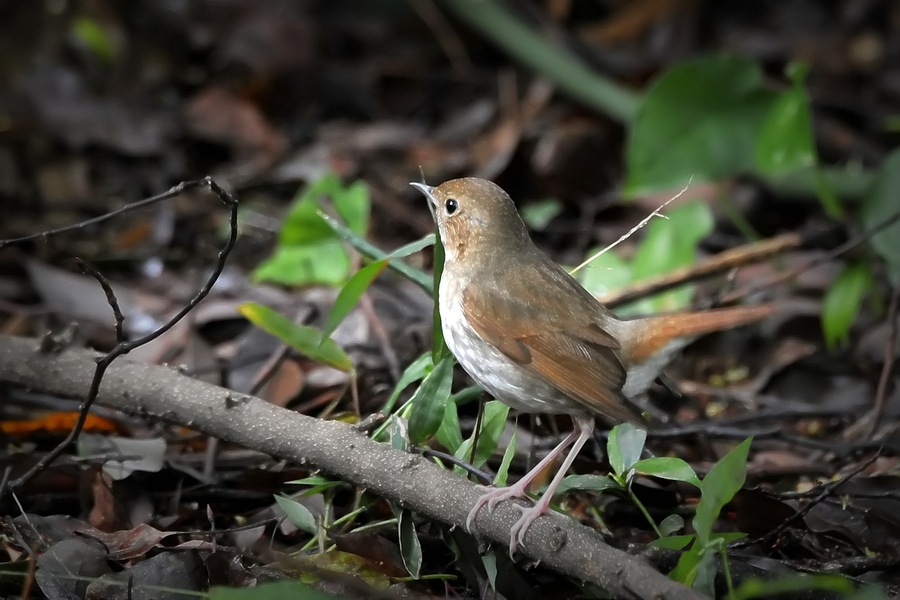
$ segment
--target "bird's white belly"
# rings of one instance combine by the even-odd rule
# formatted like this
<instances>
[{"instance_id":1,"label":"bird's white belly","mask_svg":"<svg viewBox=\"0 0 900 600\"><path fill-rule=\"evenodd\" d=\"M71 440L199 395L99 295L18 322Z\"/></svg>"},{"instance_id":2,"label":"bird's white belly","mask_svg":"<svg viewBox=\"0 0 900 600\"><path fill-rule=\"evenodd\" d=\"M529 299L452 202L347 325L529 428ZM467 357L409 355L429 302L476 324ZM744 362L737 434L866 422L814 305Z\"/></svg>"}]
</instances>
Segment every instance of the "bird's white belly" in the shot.
<instances>
[{"instance_id":1,"label":"bird's white belly","mask_svg":"<svg viewBox=\"0 0 900 600\"><path fill-rule=\"evenodd\" d=\"M465 318L461 301L463 295L454 293L442 279L439 296L442 330L446 344L462 367L480 387L508 406L524 412L560 414L584 414L588 412L567 398L562 392L511 360L490 344L481 339Z\"/></svg>"}]
</instances>

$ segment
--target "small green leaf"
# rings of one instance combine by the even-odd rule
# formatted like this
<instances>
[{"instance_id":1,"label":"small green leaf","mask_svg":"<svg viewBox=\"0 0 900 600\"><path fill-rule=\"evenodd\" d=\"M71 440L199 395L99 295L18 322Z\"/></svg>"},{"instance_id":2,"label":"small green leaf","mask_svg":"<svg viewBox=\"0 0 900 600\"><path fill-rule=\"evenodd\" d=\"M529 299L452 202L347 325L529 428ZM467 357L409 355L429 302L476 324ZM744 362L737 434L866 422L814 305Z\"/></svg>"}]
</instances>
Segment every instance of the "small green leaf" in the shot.
<instances>
[{"instance_id":1,"label":"small green leaf","mask_svg":"<svg viewBox=\"0 0 900 600\"><path fill-rule=\"evenodd\" d=\"M562 206L558 199L551 198L541 200L529 203L522 207L521 212L522 218L529 228L536 231L544 230L551 221L562 212Z\"/></svg>"},{"instance_id":2,"label":"small green leaf","mask_svg":"<svg viewBox=\"0 0 900 600\"><path fill-rule=\"evenodd\" d=\"M395 259L403 258L420 251L428 247L433 246L436 242L436 236L434 233L430 233L420 239L405 245L391 252L387 257L392 260Z\"/></svg>"},{"instance_id":3,"label":"small green leaf","mask_svg":"<svg viewBox=\"0 0 900 600\"><path fill-rule=\"evenodd\" d=\"M285 343L314 360L349 373L355 370L351 359L333 340L327 339L322 342L321 332L313 327L297 325L282 315L267 307L253 303L247 303L238 307L240 313L257 326L274 335Z\"/></svg>"},{"instance_id":4,"label":"small green leaf","mask_svg":"<svg viewBox=\"0 0 900 600\"><path fill-rule=\"evenodd\" d=\"M517 436L518 428L514 426L510 440L505 451L499 467L495 476L493 483L497 486L503 487L507 485L508 472L511 462L515 455L517 444Z\"/></svg>"},{"instance_id":5,"label":"small green leaf","mask_svg":"<svg viewBox=\"0 0 900 600\"><path fill-rule=\"evenodd\" d=\"M413 383L420 380L430 371L433 366L430 353L426 353L421 355L405 369L401 376L390 397L382 409L382 413L386 415L390 413L403 390Z\"/></svg>"},{"instance_id":6,"label":"small green leaf","mask_svg":"<svg viewBox=\"0 0 900 600\"><path fill-rule=\"evenodd\" d=\"M632 466L637 472L669 480L682 481L700 487L701 483L695 472L689 464L680 458L672 457L653 457L638 461Z\"/></svg>"},{"instance_id":7,"label":"small green leaf","mask_svg":"<svg viewBox=\"0 0 900 600\"><path fill-rule=\"evenodd\" d=\"M420 541L416 533L413 513L409 510L404 508L400 510L398 517L398 533L401 556L405 567L410 575L415 579L419 579L422 562L422 551Z\"/></svg>"},{"instance_id":8,"label":"small green leaf","mask_svg":"<svg viewBox=\"0 0 900 600\"><path fill-rule=\"evenodd\" d=\"M763 71L755 61L737 57L721 56L699 59L678 65L659 77L645 96L633 126L628 143L626 194L631 197L655 191L681 188L693 177L694 182L714 181L737 174L753 172L760 128L777 94L763 87Z\"/></svg>"},{"instance_id":9,"label":"small green leaf","mask_svg":"<svg viewBox=\"0 0 900 600\"><path fill-rule=\"evenodd\" d=\"M434 292L433 323L432 331L433 337L432 358L435 363L450 355L450 352L446 345L443 335L441 315L439 309L440 280L443 270L445 253L444 252L444 247L439 234L436 233L436 241L434 249L433 268L433 288Z\"/></svg>"},{"instance_id":10,"label":"small green leaf","mask_svg":"<svg viewBox=\"0 0 900 600\"><path fill-rule=\"evenodd\" d=\"M341 600L343 598L315 590L301 581L279 581L270 583L262 583L252 588L237 588L220 586L212 587L208 595L208 600L282 600L286 598L308 600Z\"/></svg>"},{"instance_id":11,"label":"small green leaf","mask_svg":"<svg viewBox=\"0 0 900 600\"><path fill-rule=\"evenodd\" d=\"M338 240L323 240L313 245L282 245L276 248L271 257L263 261L254 271L253 278L257 281L266 281L289 285L302 285L319 284L332 286L339 285L345 281L350 271L350 259L346 251Z\"/></svg>"},{"instance_id":12,"label":"small green leaf","mask_svg":"<svg viewBox=\"0 0 900 600\"><path fill-rule=\"evenodd\" d=\"M436 434L437 440L448 450L455 455L463 443L463 440L458 417L457 405L453 402L449 400L446 404L444 417Z\"/></svg>"},{"instance_id":13,"label":"small green leaf","mask_svg":"<svg viewBox=\"0 0 900 600\"><path fill-rule=\"evenodd\" d=\"M350 244L363 255L373 260L382 260L391 256L378 248L364 237L324 212L320 212L319 215L325 224L344 240ZM430 294L434 293L432 277L421 271L413 268L399 260L392 260L389 264L389 268L420 286L424 290Z\"/></svg>"},{"instance_id":14,"label":"small green leaf","mask_svg":"<svg viewBox=\"0 0 900 600\"><path fill-rule=\"evenodd\" d=\"M891 152L881 165L872 188L864 198L861 209L861 221L866 230L870 230L897 215L900 210L900 154L900 147ZM894 283L900 283L900 221L894 224L872 237L870 242L873 248L887 263Z\"/></svg>"},{"instance_id":15,"label":"small green leaf","mask_svg":"<svg viewBox=\"0 0 900 600\"><path fill-rule=\"evenodd\" d=\"M564 478L557 489L556 494L561 495L575 490L586 491L593 491L602 492L611 489L616 489L621 490L622 488L616 481L607 476L591 475L570 475Z\"/></svg>"},{"instance_id":16,"label":"small green leaf","mask_svg":"<svg viewBox=\"0 0 900 600\"><path fill-rule=\"evenodd\" d=\"M315 518L306 506L290 498L280 495L276 495L275 499L278 505L285 513L289 521L300 530L312 535L317 534L317 524Z\"/></svg>"},{"instance_id":17,"label":"small green leaf","mask_svg":"<svg viewBox=\"0 0 900 600\"><path fill-rule=\"evenodd\" d=\"M863 263L856 263L846 267L834 282L826 294L823 304L822 325L827 345L831 348L847 342L850 329L859 312L863 299L873 284L872 276L867 266Z\"/></svg>"},{"instance_id":18,"label":"small green leaf","mask_svg":"<svg viewBox=\"0 0 900 600\"><path fill-rule=\"evenodd\" d=\"M337 212L351 230L360 235L365 235L369 221L370 203L368 186L358 180L346 188L339 186L331 192L331 198Z\"/></svg>"},{"instance_id":19,"label":"small green leaf","mask_svg":"<svg viewBox=\"0 0 900 600\"><path fill-rule=\"evenodd\" d=\"M326 321L322 334L322 342L330 336L356 305L362 295L376 278L387 268L388 260L382 260L370 264L360 270L344 284L338 296Z\"/></svg>"},{"instance_id":20,"label":"small green leaf","mask_svg":"<svg viewBox=\"0 0 900 600\"><path fill-rule=\"evenodd\" d=\"M697 575L697 569L704 555L705 547L695 541L693 545L681 555L678 562L675 567L669 574L670 578L685 585L689 586L693 585ZM665 544L665 540L674 538L661 538L651 543L655 546ZM676 535L674 539L682 537ZM695 536L688 536L694 539Z\"/></svg>"},{"instance_id":21,"label":"small green leaf","mask_svg":"<svg viewBox=\"0 0 900 600\"><path fill-rule=\"evenodd\" d=\"M655 547L674 550L683 550L691 541L695 539L695 535L679 535L677 536L670 536L656 539L650 542L650 545Z\"/></svg>"},{"instance_id":22,"label":"small green leaf","mask_svg":"<svg viewBox=\"0 0 900 600\"><path fill-rule=\"evenodd\" d=\"M701 549L710 542L713 524L722 509L742 487L746 474L747 458L753 438L748 438L715 464L701 483L701 499L698 504L693 523Z\"/></svg>"},{"instance_id":23,"label":"small green leaf","mask_svg":"<svg viewBox=\"0 0 900 600\"><path fill-rule=\"evenodd\" d=\"M471 448L477 436L478 445L472 464L476 469L480 467L487 461L497 448L499 438L505 430L509 407L498 401L488 401L484 406L482 425L480 433L475 432L454 452L457 458L467 459L471 453Z\"/></svg>"},{"instance_id":24,"label":"small green leaf","mask_svg":"<svg viewBox=\"0 0 900 600\"><path fill-rule=\"evenodd\" d=\"M679 514L669 514L659 525L659 529L664 537L671 537L673 533L677 532L684 528L684 520Z\"/></svg>"},{"instance_id":25,"label":"small green leaf","mask_svg":"<svg viewBox=\"0 0 900 600\"><path fill-rule=\"evenodd\" d=\"M108 34L100 24L95 20L87 16L78 16L73 22L72 29L73 36L88 48L99 58L103 61L109 64L113 64L116 60L116 48Z\"/></svg>"},{"instance_id":26,"label":"small green leaf","mask_svg":"<svg viewBox=\"0 0 900 600\"><path fill-rule=\"evenodd\" d=\"M819 590L843 594L849 598L856 591L857 587L850 578L840 575L822 574L824 575L800 575L784 576L774 579L749 578L735 591L734 600L748 600L762 598L773 598L785 594L793 593L794 597L805 590L813 591ZM885 598L880 593L876 598Z\"/></svg>"},{"instance_id":27,"label":"small green leaf","mask_svg":"<svg viewBox=\"0 0 900 600\"><path fill-rule=\"evenodd\" d=\"M418 444L436 433L442 422L446 411L446 405L449 400L451 388L454 362L451 358L444 358L435 366L433 370L424 380L411 399L412 409L409 419L410 438L413 444Z\"/></svg>"},{"instance_id":28,"label":"small green leaf","mask_svg":"<svg viewBox=\"0 0 900 600\"><path fill-rule=\"evenodd\" d=\"M646 431L630 423L624 423L615 427L611 430L608 438L607 449L609 461L614 473L620 476L624 476L640 458L646 438Z\"/></svg>"}]
</instances>

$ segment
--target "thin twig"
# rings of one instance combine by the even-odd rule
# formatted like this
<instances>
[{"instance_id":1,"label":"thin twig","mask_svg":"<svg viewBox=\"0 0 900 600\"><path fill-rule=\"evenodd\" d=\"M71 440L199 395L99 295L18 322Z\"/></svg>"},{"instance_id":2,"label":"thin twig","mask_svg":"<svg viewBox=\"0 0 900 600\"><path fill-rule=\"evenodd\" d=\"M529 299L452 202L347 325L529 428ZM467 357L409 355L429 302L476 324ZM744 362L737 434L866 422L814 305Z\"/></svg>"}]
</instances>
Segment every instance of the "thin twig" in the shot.
<instances>
[{"instance_id":1,"label":"thin twig","mask_svg":"<svg viewBox=\"0 0 900 600\"><path fill-rule=\"evenodd\" d=\"M106 296L109 305L114 313L116 337L117 343L125 343L127 340L124 330L124 322L125 318L121 310L116 296L111 284L106 277L90 264L77 257L74 260L81 270L95 278L101 286Z\"/></svg>"},{"instance_id":2,"label":"thin twig","mask_svg":"<svg viewBox=\"0 0 900 600\"><path fill-rule=\"evenodd\" d=\"M236 242L238 229L238 200L209 176L202 180L183 182L166 193L132 205L145 205L151 200L156 201L173 196L188 188L205 187L215 194L231 211L229 239L218 255L217 262L212 272L195 296L167 322L153 332L130 342L122 340L108 353L98 360L89 391L81 405L77 422L66 438L29 470L10 484L10 490L14 491L26 485L63 453L82 431L91 407L97 397L103 377L110 364L119 357L154 340L169 330L207 296L223 270L227 259ZM118 304L110 285L104 289L115 314L118 310ZM33 238L69 230L74 227L70 227L29 237ZM105 219L98 218L90 221L97 222Z\"/></svg>"},{"instance_id":3,"label":"thin twig","mask_svg":"<svg viewBox=\"0 0 900 600\"><path fill-rule=\"evenodd\" d=\"M690 186L693 177L692 175L685 187L674 196L670 198L652 212L633 227L629 231L614 242L597 252L570 271L570 275L575 273L602 255L630 237L637 231L643 227L654 217L669 218L659 212L664 208L684 194Z\"/></svg>"},{"instance_id":4,"label":"thin twig","mask_svg":"<svg viewBox=\"0 0 900 600\"><path fill-rule=\"evenodd\" d=\"M895 360L895 352L897 336L897 320L898 304L900 304L900 284L894 288L889 307L887 320L889 331L885 345L884 361L877 388L874 404L871 410L863 419L868 422L862 436L867 438L871 437L875 431L883 413L887 394L887 390Z\"/></svg>"}]
</instances>

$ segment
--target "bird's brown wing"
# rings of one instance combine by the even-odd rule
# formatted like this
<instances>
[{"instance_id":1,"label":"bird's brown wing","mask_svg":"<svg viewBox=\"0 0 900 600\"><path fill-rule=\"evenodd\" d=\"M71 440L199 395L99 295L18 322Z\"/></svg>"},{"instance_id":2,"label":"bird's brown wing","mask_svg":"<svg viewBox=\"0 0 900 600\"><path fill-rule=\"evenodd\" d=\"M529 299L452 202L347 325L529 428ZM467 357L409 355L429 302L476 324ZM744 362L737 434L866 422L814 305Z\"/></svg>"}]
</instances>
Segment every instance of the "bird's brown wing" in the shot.
<instances>
[{"instance_id":1,"label":"bird's brown wing","mask_svg":"<svg viewBox=\"0 0 900 600\"><path fill-rule=\"evenodd\" d=\"M620 347L617 340L588 318L575 322L565 314L558 313L488 290L483 286L468 286L463 292L463 307L468 322L481 337L509 358L524 368L541 375L545 380L590 412L599 414L617 422L626 421L641 425L642 420L621 393L626 377L626 370L614 351Z\"/></svg>"}]
</instances>

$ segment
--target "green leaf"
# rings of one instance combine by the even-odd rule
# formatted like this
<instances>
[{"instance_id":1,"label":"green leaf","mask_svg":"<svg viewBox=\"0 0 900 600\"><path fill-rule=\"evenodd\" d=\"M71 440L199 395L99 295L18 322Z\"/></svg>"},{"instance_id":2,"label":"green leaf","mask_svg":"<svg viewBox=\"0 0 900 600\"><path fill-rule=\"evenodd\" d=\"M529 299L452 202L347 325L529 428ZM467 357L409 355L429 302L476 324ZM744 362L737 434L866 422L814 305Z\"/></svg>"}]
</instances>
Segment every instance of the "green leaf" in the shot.
<instances>
[{"instance_id":1,"label":"green leaf","mask_svg":"<svg viewBox=\"0 0 900 600\"><path fill-rule=\"evenodd\" d=\"M442 275L445 255L444 248L440 235L436 232L436 241L434 249L433 268L434 269L433 276L434 304L433 309L433 325L432 330L433 336L432 357L434 362L438 362L451 354L445 342L443 335L441 316L439 308L440 279Z\"/></svg>"},{"instance_id":2,"label":"green leaf","mask_svg":"<svg viewBox=\"0 0 900 600\"><path fill-rule=\"evenodd\" d=\"M376 278L384 271L388 264L388 260L381 260L370 264L358 271L342 288L326 321L322 335L322 342L330 336L356 305L362 295Z\"/></svg>"},{"instance_id":3,"label":"green leaf","mask_svg":"<svg viewBox=\"0 0 900 600\"><path fill-rule=\"evenodd\" d=\"M79 41L104 62L111 64L115 63L116 59L116 48L108 34L100 24L95 20L87 16L82 15L76 18L72 24L72 32L75 38Z\"/></svg>"},{"instance_id":4,"label":"green leaf","mask_svg":"<svg viewBox=\"0 0 900 600\"><path fill-rule=\"evenodd\" d=\"M457 406L454 402L450 401L446 404L444 417L436 434L437 440L448 450L454 455L463 443L458 416Z\"/></svg>"},{"instance_id":5,"label":"green leaf","mask_svg":"<svg viewBox=\"0 0 900 600\"><path fill-rule=\"evenodd\" d=\"M518 428L514 426L510 440L505 451L499 467L495 476L493 483L497 486L503 487L507 485L508 473L510 464L516 453Z\"/></svg>"},{"instance_id":6,"label":"green leaf","mask_svg":"<svg viewBox=\"0 0 900 600\"><path fill-rule=\"evenodd\" d=\"M576 278L582 286L594 296L601 296L621 289L632 281L632 270L628 263L613 251L607 251L592 261L586 266L575 274ZM588 252L588 256L593 256L601 248L594 248Z\"/></svg>"},{"instance_id":7,"label":"green leaf","mask_svg":"<svg viewBox=\"0 0 900 600\"><path fill-rule=\"evenodd\" d=\"M691 541L695 539L695 535L679 535L677 536L670 536L656 539L650 542L650 545L655 547L674 550L683 550Z\"/></svg>"},{"instance_id":8,"label":"green leaf","mask_svg":"<svg viewBox=\"0 0 900 600\"><path fill-rule=\"evenodd\" d=\"M775 177L798 170L812 168L817 164L817 158L812 129L812 122L808 99L803 85L808 68L803 65L794 69L792 86L789 90L781 94L772 104L761 125L758 144L756 148L756 161L758 172L767 177Z\"/></svg>"},{"instance_id":9,"label":"green leaf","mask_svg":"<svg viewBox=\"0 0 900 600\"><path fill-rule=\"evenodd\" d=\"M715 464L701 483L701 499L698 504L693 523L700 547L704 547L710 542L713 524L722 509L741 488L745 480L747 457L753 438L748 438Z\"/></svg>"},{"instance_id":10,"label":"green leaf","mask_svg":"<svg viewBox=\"0 0 900 600\"><path fill-rule=\"evenodd\" d=\"M365 235L368 227L370 208L369 187L360 181L356 181L347 188L339 187L331 192L331 198L337 212L351 230L360 235Z\"/></svg>"},{"instance_id":11,"label":"green leaf","mask_svg":"<svg viewBox=\"0 0 900 600\"><path fill-rule=\"evenodd\" d=\"M309 489L303 491L300 495L305 497L317 494L329 489L343 485L342 481L331 480L320 476L313 476L286 482L284 483L288 484L310 486Z\"/></svg>"},{"instance_id":12,"label":"green leaf","mask_svg":"<svg viewBox=\"0 0 900 600\"><path fill-rule=\"evenodd\" d=\"M426 235L418 240L409 243L391 252L388 256L390 260L407 257L428 247L433 246L436 242L436 236L433 232Z\"/></svg>"},{"instance_id":13,"label":"green leaf","mask_svg":"<svg viewBox=\"0 0 900 600\"><path fill-rule=\"evenodd\" d=\"M712 232L714 225L712 213L706 203L701 201L694 201L679 206L666 213L667 219L658 218L652 220L647 229L647 233L638 248L632 264L632 279L638 282L644 279L664 274L678 268L691 265L696 262L697 248L700 241ZM633 312L647 314L681 309L689 305L694 291L694 286L686 286L637 303L630 307Z\"/></svg>"},{"instance_id":14,"label":"green leaf","mask_svg":"<svg viewBox=\"0 0 900 600\"><path fill-rule=\"evenodd\" d=\"M419 579L422 562L422 551L420 541L416 533L413 513L409 510L404 508L400 510L398 517L398 533L401 556L405 567L410 575L415 579Z\"/></svg>"},{"instance_id":15,"label":"green leaf","mask_svg":"<svg viewBox=\"0 0 900 600\"><path fill-rule=\"evenodd\" d=\"M684 527L684 520L679 514L669 514L659 525L659 529L664 537L671 537L674 533L683 529Z\"/></svg>"},{"instance_id":16,"label":"green leaf","mask_svg":"<svg viewBox=\"0 0 900 600\"><path fill-rule=\"evenodd\" d=\"M280 495L276 495L275 499L278 505L285 513L289 521L300 530L312 535L315 535L318 531L316 520L307 507L293 499Z\"/></svg>"},{"instance_id":17,"label":"green leaf","mask_svg":"<svg viewBox=\"0 0 900 600\"><path fill-rule=\"evenodd\" d=\"M272 256L265 260L254 270L253 277L255 281L268 281L288 285L301 285L318 284L334 286L343 283L349 274L351 264L349 256L338 240L323 240L314 245L283 245L276 248Z\"/></svg>"},{"instance_id":18,"label":"green leaf","mask_svg":"<svg viewBox=\"0 0 900 600\"><path fill-rule=\"evenodd\" d=\"M319 215L325 224L344 240L350 244L363 255L373 260L382 260L390 256L363 237L344 224L321 211ZM430 294L434 293L432 277L421 271L413 268L399 260L392 260L389 264L389 268L420 286L424 290Z\"/></svg>"},{"instance_id":19,"label":"green leaf","mask_svg":"<svg viewBox=\"0 0 900 600\"><path fill-rule=\"evenodd\" d=\"M701 544L695 542L689 549L682 554L674 569L669 573L669 577L674 580L688 586L692 586L696 578L699 564L704 555L705 549ZM651 543L654 545L659 545L666 544L664 540L673 538L661 538ZM677 538L682 536L675 536ZM693 538L696 536L689 536Z\"/></svg>"},{"instance_id":20,"label":"green leaf","mask_svg":"<svg viewBox=\"0 0 900 600\"><path fill-rule=\"evenodd\" d=\"M328 594L314 589L300 581L280 581L269 583L263 583L251 588L233 588L218 586L211 588L208 595L208 600L283 600L287 598L301 600L340 600L345 597Z\"/></svg>"},{"instance_id":21,"label":"green leaf","mask_svg":"<svg viewBox=\"0 0 900 600\"><path fill-rule=\"evenodd\" d=\"M321 332L313 327L297 325L282 315L267 307L253 303L247 303L238 307L240 313L257 326L274 335L282 341L312 359L345 372L351 373L355 370L352 361L346 353L331 339L322 340Z\"/></svg>"},{"instance_id":22,"label":"green leaf","mask_svg":"<svg viewBox=\"0 0 900 600\"><path fill-rule=\"evenodd\" d=\"M682 188L693 176L694 182L713 181L737 174L753 171L760 129L777 94L763 87L763 72L755 61L737 57L722 56L695 60L674 67L659 78L646 95L637 116L628 142L626 195L634 196L656 191Z\"/></svg>"},{"instance_id":23,"label":"green leaf","mask_svg":"<svg viewBox=\"0 0 900 600\"><path fill-rule=\"evenodd\" d=\"M866 264L862 263L856 263L846 267L834 282L828 291L823 302L822 325L827 345L831 348L846 343L849 337L850 329L859 312L864 297L873 284L872 276Z\"/></svg>"},{"instance_id":24,"label":"green leaf","mask_svg":"<svg viewBox=\"0 0 900 600\"><path fill-rule=\"evenodd\" d=\"M339 194L342 186L338 177L333 174L327 174L318 181L303 188L295 198L279 232L279 244L287 246L308 245L314 245L319 242L334 239L334 233L323 220L319 214L321 209L319 199L322 195L329 195L333 197Z\"/></svg>"},{"instance_id":25,"label":"green leaf","mask_svg":"<svg viewBox=\"0 0 900 600\"><path fill-rule=\"evenodd\" d=\"M591 475L570 475L564 478L557 489L556 494L560 495L577 490L602 492L611 489L622 489L618 482L607 476Z\"/></svg>"},{"instance_id":26,"label":"green leaf","mask_svg":"<svg viewBox=\"0 0 900 600\"><path fill-rule=\"evenodd\" d=\"M499 438L505 430L509 407L498 401L488 401L484 406L482 425L480 433L474 432L455 452L456 458L467 459L471 453L472 445L477 437L478 444L472 464L476 468L480 467L487 461L497 448Z\"/></svg>"},{"instance_id":27,"label":"green leaf","mask_svg":"<svg viewBox=\"0 0 900 600\"><path fill-rule=\"evenodd\" d=\"M551 221L562 212L562 206L558 199L551 198L541 200L529 203L522 207L521 212L522 218L529 228L536 231L544 230Z\"/></svg>"},{"instance_id":28,"label":"green leaf","mask_svg":"<svg viewBox=\"0 0 900 600\"><path fill-rule=\"evenodd\" d=\"M638 461L632 466L637 472L669 480L682 481L700 487L701 483L695 472L689 464L680 458L672 457L653 457Z\"/></svg>"},{"instance_id":29,"label":"green leaf","mask_svg":"<svg viewBox=\"0 0 900 600\"><path fill-rule=\"evenodd\" d=\"M410 439L413 444L418 444L433 435L438 430L446 412L446 405L450 396L454 362L450 357L441 360L424 380L411 399L412 409L409 419L409 429Z\"/></svg>"},{"instance_id":30,"label":"green leaf","mask_svg":"<svg viewBox=\"0 0 900 600\"><path fill-rule=\"evenodd\" d=\"M383 414L387 415L392 411L395 404L404 389L416 381L420 380L430 371L433 366L430 353L426 353L421 355L405 369L401 376L390 397L382 409Z\"/></svg>"},{"instance_id":31,"label":"green leaf","mask_svg":"<svg viewBox=\"0 0 900 600\"><path fill-rule=\"evenodd\" d=\"M856 591L856 585L847 577L840 575L822 574L824 575L797 575L785 576L774 579L749 578L735 591L734 600L748 600L756 598L768 598L790 593L796 594L805 590L820 590L843 594L849 596ZM885 598L881 594L876 597Z\"/></svg>"},{"instance_id":32,"label":"green leaf","mask_svg":"<svg viewBox=\"0 0 900 600\"><path fill-rule=\"evenodd\" d=\"M624 423L613 428L609 434L607 446L608 458L614 473L620 476L624 476L640 458L646 438L646 431L630 423Z\"/></svg>"},{"instance_id":33,"label":"green leaf","mask_svg":"<svg viewBox=\"0 0 900 600\"><path fill-rule=\"evenodd\" d=\"M866 230L870 230L896 215L900 208L900 147L891 152L881 166L871 189L864 199L861 208L861 221ZM873 248L888 264L894 283L900 282L900 220L873 237L870 242Z\"/></svg>"}]
</instances>

